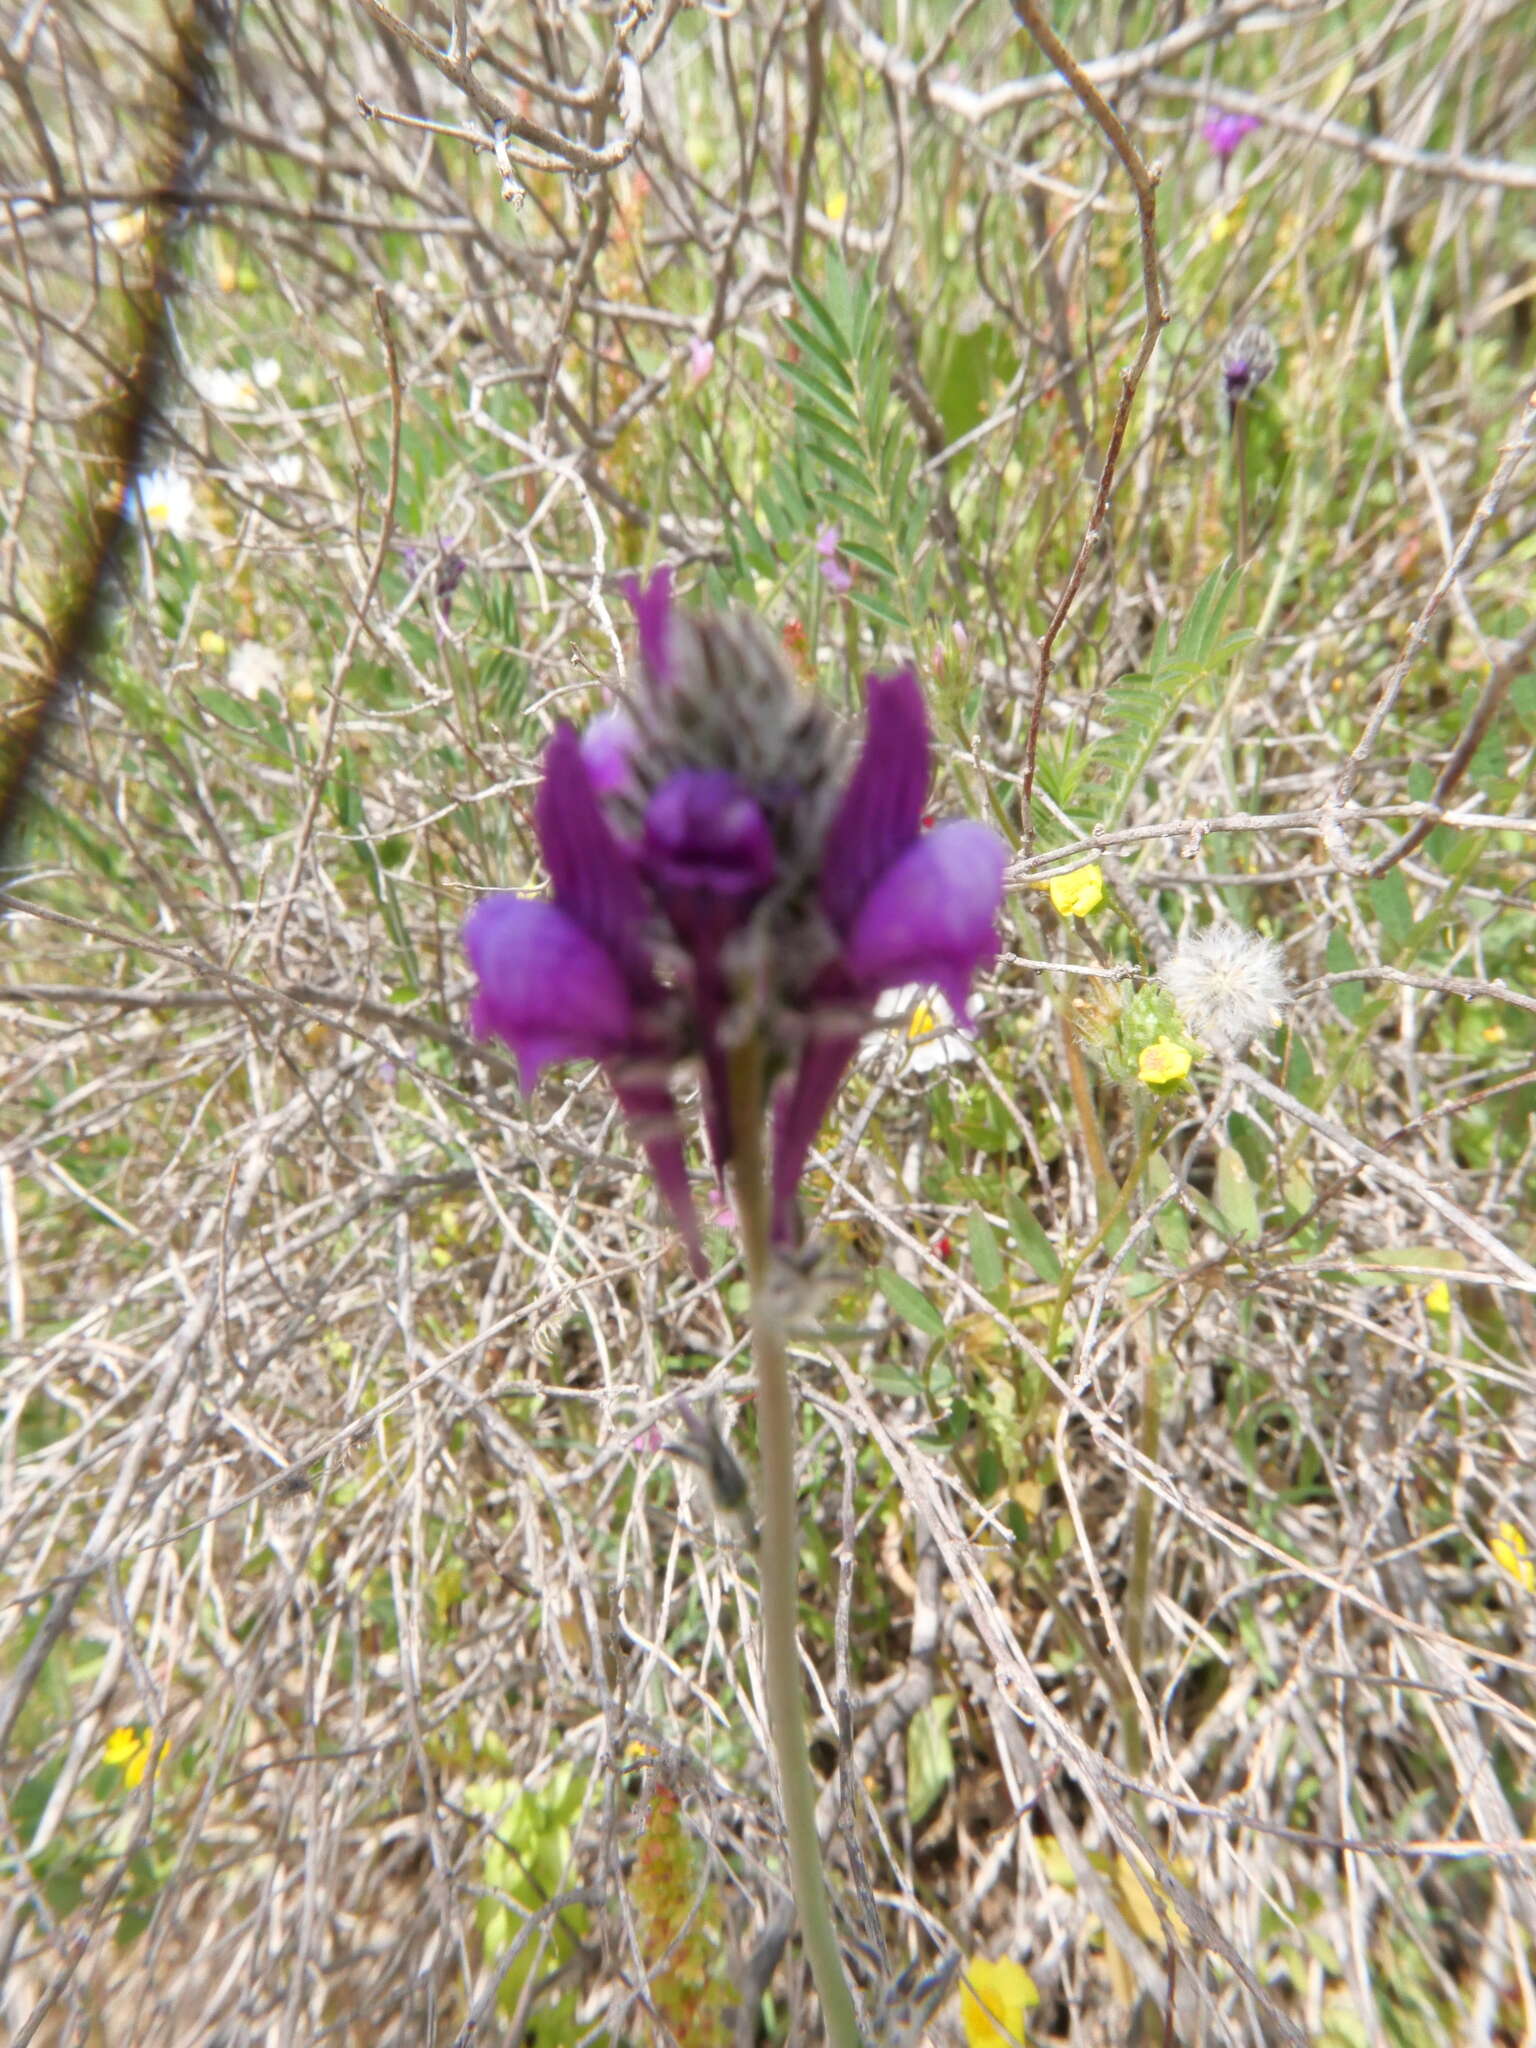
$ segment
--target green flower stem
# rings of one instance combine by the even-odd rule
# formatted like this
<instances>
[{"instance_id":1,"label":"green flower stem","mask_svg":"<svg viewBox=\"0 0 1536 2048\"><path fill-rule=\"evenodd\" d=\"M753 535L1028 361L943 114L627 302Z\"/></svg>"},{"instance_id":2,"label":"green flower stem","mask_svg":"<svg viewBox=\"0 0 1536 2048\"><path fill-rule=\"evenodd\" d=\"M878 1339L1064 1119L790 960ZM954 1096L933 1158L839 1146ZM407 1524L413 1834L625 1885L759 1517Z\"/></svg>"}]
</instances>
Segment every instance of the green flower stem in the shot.
<instances>
[{"instance_id":1,"label":"green flower stem","mask_svg":"<svg viewBox=\"0 0 1536 2048\"><path fill-rule=\"evenodd\" d=\"M729 1092L734 1156L733 1181L752 1300L761 1496L761 1532L757 1551L762 1617L762 1655L770 1729L779 1766L792 1890L830 2048L862 2048L862 2037L833 1922L816 1825L816 1789L809 1764L799 1667L797 1584L799 1550L794 1479L794 1408L783 1322L770 1287L770 1206L762 1140L765 1099L761 1048L754 1042L731 1053Z\"/></svg>"},{"instance_id":2,"label":"green flower stem","mask_svg":"<svg viewBox=\"0 0 1536 2048\"><path fill-rule=\"evenodd\" d=\"M1238 563L1240 567L1248 561L1250 519L1247 456L1247 406L1240 402L1233 409L1232 435L1238 491Z\"/></svg>"},{"instance_id":3,"label":"green flower stem","mask_svg":"<svg viewBox=\"0 0 1536 2048\"><path fill-rule=\"evenodd\" d=\"M1047 1356L1055 1356L1064 1317L1081 1268L1109 1239L1131 1206L1149 1162L1161 1139L1161 1126L1156 1117L1141 1121L1136 1155L1122 1185L1117 1185L1110 1174L1096 1123L1089 1125L1083 1112L1092 1113L1092 1099L1085 1066L1069 1027L1064 1027L1069 1056L1075 1056L1080 1071L1081 1089L1073 1088L1074 1101L1085 1132L1090 1134L1088 1149L1095 1166L1095 1180L1101 1211L1098 1226L1090 1240L1064 1262L1049 1316L1046 1343ZM1106 1204L1102 1183L1098 1181L1097 1164L1102 1159L1110 1196Z\"/></svg>"}]
</instances>

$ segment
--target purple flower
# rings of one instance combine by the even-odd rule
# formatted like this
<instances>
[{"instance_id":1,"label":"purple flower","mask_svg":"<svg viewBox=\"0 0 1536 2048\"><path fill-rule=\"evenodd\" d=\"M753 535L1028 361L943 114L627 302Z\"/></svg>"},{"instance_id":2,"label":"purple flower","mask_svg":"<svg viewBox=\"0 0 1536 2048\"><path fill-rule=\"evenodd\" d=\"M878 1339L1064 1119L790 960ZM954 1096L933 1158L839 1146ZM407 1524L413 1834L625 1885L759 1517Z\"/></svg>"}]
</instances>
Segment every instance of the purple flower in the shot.
<instances>
[{"instance_id":1,"label":"purple flower","mask_svg":"<svg viewBox=\"0 0 1536 2048\"><path fill-rule=\"evenodd\" d=\"M690 338L689 351L689 375L691 384L696 387L707 379L713 367L715 356L715 347L713 342L702 336L696 335Z\"/></svg>"},{"instance_id":2,"label":"purple flower","mask_svg":"<svg viewBox=\"0 0 1536 2048\"><path fill-rule=\"evenodd\" d=\"M852 588L853 574L839 558L840 527L834 523L823 527L818 534L815 543L816 550L821 559L822 575L829 588L840 596Z\"/></svg>"},{"instance_id":3,"label":"purple flower","mask_svg":"<svg viewBox=\"0 0 1536 2048\"><path fill-rule=\"evenodd\" d=\"M961 820L923 831L930 768L928 722L913 670L867 678L865 735L854 757L827 704L796 689L768 632L748 615L691 617L674 609L666 570L628 590L637 617L640 671L623 710L596 721L583 739L563 725L550 742L534 818L551 885L548 898L491 896L470 915L464 940L479 983L471 1027L511 1046L527 1089L547 1064L578 1057L602 1063L700 1268L703 1264L671 1078L686 1061L700 1064L709 1148L722 1178L736 1151L727 1073L732 1049L756 1043L773 1091L773 1231L780 1243L797 1237L796 1190L811 1148L883 991L910 983L938 984L962 1017L972 975L995 957L1006 847L987 827Z\"/></svg>"},{"instance_id":4,"label":"purple flower","mask_svg":"<svg viewBox=\"0 0 1536 2048\"><path fill-rule=\"evenodd\" d=\"M1277 367L1278 353L1274 340L1267 329L1258 323L1251 323L1232 336L1222 354L1223 386L1228 408L1229 423L1234 419L1239 406L1256 392Z\"/></svg>"},{"instance_id":5,"label":"purple flower","mask_svg":"<svg viewBox=\"0 0 1536 2048\"><path fill-rule=\"evenodd\" d=\"M1201 133L1212 151L1224 166L1233 156L1243 141L1262 126L1260 119L1254 115L1241 113L1218 113L1208 117L1202 124Z\"/></svg>"}]
</instances>

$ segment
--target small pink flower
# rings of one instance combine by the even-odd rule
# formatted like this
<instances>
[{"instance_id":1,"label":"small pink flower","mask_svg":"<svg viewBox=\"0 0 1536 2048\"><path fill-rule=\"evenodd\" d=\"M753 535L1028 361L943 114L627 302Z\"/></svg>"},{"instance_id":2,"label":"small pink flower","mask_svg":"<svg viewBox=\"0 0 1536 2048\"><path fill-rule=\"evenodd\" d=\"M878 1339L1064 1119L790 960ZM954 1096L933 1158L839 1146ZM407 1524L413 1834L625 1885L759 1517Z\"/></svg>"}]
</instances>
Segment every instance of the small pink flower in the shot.
<instances>
[{"instance_id":1,"label":"small pink flower","mask_svg":"<svg viewBox=\"0 0 1536 2048\"><path fill-rule=\"evenodd\" d=\"M846 593L852 586L852 573L838 557L840 541L840 526L828 523L818 534L815 544L816 550L821 559L822 574L829 588L839 595Z\"/></svg>"},{"instance_id":2,"label":"small pink flower","mask_svg":"<svg viewBox=\"0 0 1536 2048\"><path fill-rule=\"evenodd\" d=\"M703 383L711 373L715 358L715 348L713 342L704 337L696 335L691 338L689 346L689 369L690 381L695 387Z\"/></svg>"},{"instance_id":3,"label":"small pink flower","mask_svg":"<svg viewBox=\"0 0 1536 2048\"><path fill-rule=\"evenodd\" d=\"M1230 160L1243 141L1262 126L1261 120L1251 114L1239 113L1217 113L1203 121L1201 132L1212 151L1224 165Z\"/></svg>"}]
</instances>

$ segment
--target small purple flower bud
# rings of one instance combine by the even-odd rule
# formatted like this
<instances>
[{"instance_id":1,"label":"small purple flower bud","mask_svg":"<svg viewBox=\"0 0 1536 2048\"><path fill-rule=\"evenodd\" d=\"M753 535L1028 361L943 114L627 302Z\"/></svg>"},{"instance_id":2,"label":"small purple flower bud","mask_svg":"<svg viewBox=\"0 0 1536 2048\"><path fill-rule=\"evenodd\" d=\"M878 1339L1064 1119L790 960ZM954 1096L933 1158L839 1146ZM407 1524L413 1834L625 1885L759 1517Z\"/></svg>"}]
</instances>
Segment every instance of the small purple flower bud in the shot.
<instances>
[{"instance_id":1,"label":"small purple flower bud","mask_svg":"<svg viewBox=\"0 0 1536 2048\"><path fill-rule=\"evenodd\" d=\"M1257 116L1244 113L1217 113L1207 118L1202 124L1202 134L1213 153L1223 165L1229 162L1244 140L1263 125Z\"/></svg>"},{"instance_id":2,"label":"small purple flower bud","mask_svg":"<svg viewBox=\"0 0 1536 2048\"><path fill-rule=\"evenodd\" d=\"M1278 360L1277 348L1267 329L1256 323L1245 326L1231 338L1222 356L1223 384L1230 422L1239 405L1246 401L1275 370Z\"/></svg>"},{"instance_id":3,"label":"small purple flower bud","mask_svg":"<svg viewBox=\"0 0 1536 2048\"><path fill-rule=\"evenodd\" d=\"M449 620L452 599L468 567L466 559L455 551L445 554L440 562L434 581L434 588L442 623L446 626Z\"/></svg>"}]
</instances>

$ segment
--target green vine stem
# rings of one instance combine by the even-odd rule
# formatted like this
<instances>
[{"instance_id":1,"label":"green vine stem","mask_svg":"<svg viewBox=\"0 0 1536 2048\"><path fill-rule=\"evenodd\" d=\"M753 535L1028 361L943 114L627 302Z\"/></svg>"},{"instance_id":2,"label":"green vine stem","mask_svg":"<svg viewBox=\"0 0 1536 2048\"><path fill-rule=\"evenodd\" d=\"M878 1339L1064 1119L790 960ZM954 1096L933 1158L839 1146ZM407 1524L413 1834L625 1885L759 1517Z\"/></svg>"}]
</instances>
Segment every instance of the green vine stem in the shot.
<instances>
[{"instance_id":1,"label":"green vine stem","mask_svg":"<svg viewBox=\"0 0 1536 2048\"><path fill-rule=\"evenodd\" d=\"M799 1551L794 1474L794 1405L782 1313L770 1287L770 1207L762 1139L765 1096L761 1047L753 1041L731 1053L729 1090L734 1151L733 1181L752 1301L760 1474L761 1535L757 1551L762 1615L762 1657L771 1736L778 1761L792 1890L813 1978L820 1999L829 2048L864 2048L858 2018L843 1966L824 1875L816 1821L816 1790L808 1758L799 1664L797 1581Z\"/></svg>"}]
</instances>

